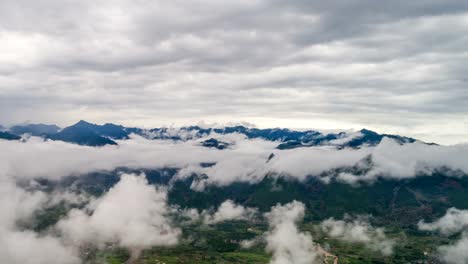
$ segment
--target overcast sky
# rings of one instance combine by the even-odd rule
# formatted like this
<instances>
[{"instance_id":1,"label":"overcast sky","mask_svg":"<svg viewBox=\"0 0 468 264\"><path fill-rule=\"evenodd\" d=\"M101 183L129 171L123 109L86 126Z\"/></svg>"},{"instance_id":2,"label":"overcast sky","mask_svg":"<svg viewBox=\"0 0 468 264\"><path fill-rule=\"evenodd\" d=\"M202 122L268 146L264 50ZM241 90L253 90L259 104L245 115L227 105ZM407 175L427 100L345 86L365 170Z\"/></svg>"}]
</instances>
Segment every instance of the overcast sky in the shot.
<instances>
[{"instance_id":1,"label":"overcast sky","mask_svg":"<svg viewBox=\"0 0 468 264\"><path fill-rule=\"evenodd\" d=\"M364 127L387 133L397 133L446 144L468 142L468 1L451 0L387 1L363 0L331 1L297 0L242 0L230 1L208 0L115 0L109 1L81 0L1 0L0 5L0 124L6 125L28 121L68 125L82 118L97 123L110 122L148 127L167 125L195 124L200 121L221 123L245 121L264 127L319 128L326 129L359 129Z\"/></svg>"}]
</instances>

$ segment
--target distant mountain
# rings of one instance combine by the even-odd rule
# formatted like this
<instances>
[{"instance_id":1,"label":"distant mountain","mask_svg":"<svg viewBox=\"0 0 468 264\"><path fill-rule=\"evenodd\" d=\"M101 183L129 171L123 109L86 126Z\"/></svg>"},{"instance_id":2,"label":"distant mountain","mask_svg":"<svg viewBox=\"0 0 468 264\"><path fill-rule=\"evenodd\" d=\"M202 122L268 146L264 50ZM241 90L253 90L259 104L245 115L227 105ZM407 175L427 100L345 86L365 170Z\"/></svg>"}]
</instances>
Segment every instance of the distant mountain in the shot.
<instances>
[{"instance_id":1,"label":"distant mountain","mask_svg":"<svg viewBox=\"0 0 468 264\"><path fill-rule=\"evenodd\" d=\"M92 131L98 135L105 137L109 137L110 138L119 140L122 139L128 139L129 137L128 138L129 133L125 131L125 127L118 125L113 124L111 123L107 123L103 125L101 125L93 124L82 120L72 126L75 128L84 129Z\"/></svg>"},{"instance_id":2,"label":"distant mountain","mask_svg":"<svg viewBox=\"0 0 468 264\"><path fill-rule=\"evenodd\" d=\"M201 143L202 146L210 148L216 148L220 150L222 150L228 147L228 146L232 144L230 144L226 142L220 141L214 138L211 138L202 142Z\"/></svg>"},{"instance_id":3,"label":"distant mountain","mask_svg":"<svg viewBox=\"0 0 468 264\"><path fill-rule=\"evenodd\" d=\"M297 131L286 129L267 129L249 128L242 126L219 128L203 128L196 126L190 126L188 127L183 127L178 130L163 128L156 128L151 130L145 135L150 135L150 139L161 139L186 140L205 137L213 133L224 135L229 134L236 133L245 135L248 139L259 138L270 141L275 141L279 142L278 149L289 149L301 147L307 147L323 145L331 145L340 148L348 147L357 148L365 145L372 146L378 145L384 137L392 138L401 144L410 143L417 141L416 139L396 135L384 134L379 134L371 130L363 129L355 133L345 133L345 132L325 134L313 130L301 131Z\"/></svg>"},{"instance_id":4,"label":"distant mountain","mask_svg":"<svg viewBox=\"0 0 468 264\"><path fill-rule=\"evenodd\" d=\"M105 126L100 126L89 123L84 121L81 121L73 125L65 128L57 133L52 135L48 135L48 138L55 140L59 140L67 142L81 145L92 146L117 145L116 142L104 136L102 136L97 132L97 128L99 129ZM113 129L108 129L111 131Z\"/></svg>"},{"instance_id":5,"label":"distant mountain","mask_svg":"<svg viewBox=\"0 0 468 264\"><path fill-rule=\"evenodd\" d=\"M22 138L16 135L11 134L7 132L4 132L0 131L0 139L9 140L18 140Z\"/></svg>"},{"instance_id":6,"label":"distant mountain","mask_svg":"<svg viewBox=\"0 0 468 264\"><path fill-rule=\"evenodd\" d=\"M99 125L80 120L79 122L60 131L58 127L54 125L45 125L39 124L16 126L11 128L11 134L20 135L27 133L37 136L43 136L55 140L60 140L76 144L93 146L114 145L118 144L113 140L124 140L129 139L130 134L136 134L149 139L173 140L180 141L199 139L212 136L207 140L200 142L202 146L220 149L226 149L229 144L213 137L217 134L224 135L237 133L245 136L250 139L260 139L271 141L278 142L277 149L283 150L303 147L324 146L334 146L339 149L344 148L359 148L363 146L374 146L380 143L383 138L386 137L393 139L401 144L412 143L417 139L397 135L385 134L380 134L370 130L365 129L352 133L342 132L325 134L314 130L298 131L288 129L272 128L262 129L237 126L218 128L204 128L197 126L190 126L178 128L164 128L144 129L132 127L126 127L110 123Z\"/></svg>"},{"instance_id":7,"label":"distant mountain","mask_svg":"<svg viewBox=\"0 0 468 264\"><path fill-rule=\"evenodd\" d=\"M313 137L306 139L300 139L288 141L279 145L277 149L288 149L300 147L307 147L321 145L333 145L341 148L345 147L358 148L362 146L375 146L379 144L383 138L387 137L393 139L401 144L410 143L417 141L417 140L412 138L395 135L385 134L379 134L373 131L365 129L362 129L356 133L348 134L343 132L336 134L326 134L328 135L319 134Z\"/></svg>"},{"instance_id":8,"label":"distant mountain","mask_svg":"<svg viewBox=\"0 0 468 264\"><path fill-rule=\"evenodd\" d=\"M23 125L16 125L10 128L9 131L12 134L18 135L19 136L25 134L30 134L34 136L41 136L52 135L58 133L60 129L61 128L55 125L35 124L25 124Z\"/></svg>"},{"instance_id":9,"label":"distant mountain","mask_svg":"<svg viewBox=\"0 0 468 264\"><path fill-rule=\"evenodd\" d=\"M355 138L347 144L351 147L356 147L365 144L372 145L376 145L385 137L393 139L399 143L401 144L410 143L417 141L416 139L402 136L387 134L379 134L373 131L365 129L363 129L359 131L363 136L359 138Z\"/></svg>"}]
</instances>

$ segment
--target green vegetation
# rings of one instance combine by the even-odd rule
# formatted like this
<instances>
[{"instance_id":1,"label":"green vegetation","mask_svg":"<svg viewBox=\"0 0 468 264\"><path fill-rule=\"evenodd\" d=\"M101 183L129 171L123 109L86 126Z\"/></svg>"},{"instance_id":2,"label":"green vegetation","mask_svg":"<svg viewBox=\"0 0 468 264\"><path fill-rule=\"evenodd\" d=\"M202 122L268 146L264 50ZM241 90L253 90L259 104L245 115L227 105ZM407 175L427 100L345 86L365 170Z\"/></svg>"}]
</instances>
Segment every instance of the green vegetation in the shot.
<instances>
[{"instance_id":1,"label":"green vegetation","mask_svg":"<svg viewBox=\"0 0 468 264\"><path fill-rule=\"evenodd\" d=\"M184 228L184 239L180 245L173 247L156 247L143 251L138 260L133 263L138 264L180 264L185 263L200 264L223 263L227 264L242 263L267 264L271 258L264 250L265 244L262 242L249 249L242 248L239 244L239 238L246 238L255 236L245 221L229 222L229 230L225 229L226 225L204 226L192 226ZM301 230L311 232L315 242L326 248L331 253L337 256L340 264L365 263L424 263L428 261L434 264L434 255L436 247L448 243L449 238L435 237L431 234L420 232L407 232L401 229L390 229L387 236L397 241L393 255L386 257L377 252L369 250L364 244L354 243L349 243L329 238L319 231L315 223L307 223L301 226ZM96 259L105 259L107 264L123 263L129 256L128 252L118 249L96 253ZM265 231L267 226L260 224L254 227ZM333 263L333 259L329 257L327 263Z\"/></svg>"},{"instance_id":2,"label":"green vegetation","mask_svg":"<svg viewBox=\"0 0 468 264\"><path fill-rule=\"evenodd\" d=\"M170 205L182 208L195 208L199 210L215 208L227 199L231 199L245 206L258 208L262 214L278 203L284 204L296 200L303 202L307 208L304 223L300 225L301 230L310 232L317 243L339 258L339 263L438 263L434 258L437 247L454 242L454 238L441 237L432 233L422 232L417 229L417 222L422 219L432 221L442 216L450 206L462 209L468 209L468 177L451 177L438 172L430 176L425 175L407 180L395 180L381 179L375 182L362 184L355 186L334 181L326 184L314 176L303 182L268 175L257 184L235 183L225 187L211 186L200 192L190 189L191 182L201 176L195 176L185 181L176 181L169 190L168 201ZM242 248L239 242L261 236L268 228L267 223L260 218L255 222L234 221L208 226L199 224L185 224L176 216L172 217L177 226L181 226L183 232L181 243L174 247L157 247L144 250L135 264L160 263L269 263L270 255L265 252L265 243L260 240L260 243L249 249ZM342 219L345 214L354 215L369 215L373 227L384 227L387 236L397 241L393 255L385 257L362 244L348 243L327 237L318 230L317 225L322 221L331 217ZM99 196L113 186L119 179L117 172L100 172L65 181L53 188L67 188L72 185L80 191ZM128 251L112 247L105 250L88 249L83 257L88 264L123 263L131 256ZM36 220L30 228L39 231L45 231L67 213L70 207L60 204L37 213ZM145 171L152 183L165 184L177 170ZM328 258L328 263L333 263L332 258Z\"/></svg>"}]
</instances>

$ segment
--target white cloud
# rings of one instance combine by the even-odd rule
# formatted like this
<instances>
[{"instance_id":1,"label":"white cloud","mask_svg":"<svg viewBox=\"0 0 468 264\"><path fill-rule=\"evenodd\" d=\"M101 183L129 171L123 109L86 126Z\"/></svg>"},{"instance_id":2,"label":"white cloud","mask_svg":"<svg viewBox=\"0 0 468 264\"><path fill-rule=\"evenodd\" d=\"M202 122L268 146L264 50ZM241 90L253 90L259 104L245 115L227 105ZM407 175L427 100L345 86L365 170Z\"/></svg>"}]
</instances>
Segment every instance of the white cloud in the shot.
<instances>
[{"instance_id":1,"label":"white cloud","mask_svg":"<svg viewBox=\"0 0 468 264\"><path fill-rule=\"evenodd\" d=\"M80 146L57 141L45 141L32 137L26 142L6 141L0 140L0 164L3 176L12 179L30 179L40 177L55 179L70 175L78 175L103 170L113 170L120 167L139 168L163 168L168 167L181 169L174 180L183 179L195 173L206 177L193 182L193 189L201 191L208 185L224 186L236 182L246 182L255 183L261 181L266 174L288 176L302 181L310 176L316 176L337 168L359 165L364 166L363 160L371 155L372 166L368 172L362 175L344 173L337 175L337 180L353 184L363 181L373 181L381 177L400 179L411 178L422 173L430 174L433 170L444 167L467 174L468 166L464 159L468 154L468 145L440 146L432 146L418 142L401 145L390 139L383 139L381 143L374 147L363 147L359 149L346 149L338 150L333 147L323 146L281 150L275 149L278 143L259 139L248 139L239 135L225 136L213 135L234 144L229 149L221 150L199 146L199 139L180 142L168 140L148 140L135 135L129 140L119 141L119 146L91 147ZM200 163L215 163L209 167L201 167ZM273 152L274 158L267 162L268 158ZM458 177L459 172L449 176ZM330 180L333 175L329 175L325 180Z\"/></svg>"},{"instance_id":2,"label":"white cloud","mask_svg":"<svg viewBox=\"0 0 468 264\"><path fill-rule=\"evenodd\" d=\"M257 211L256 209L252 208L247 208L241 205L236 204L231 200L226 200L218 207L217 211L213 214L209 214L207 211L203 211L202 214L204 217L204 222L208 224L213 224L225 221L232 220L245 220L252 219Z\"/></svg>"},{"instance_id":3,"label":"white cloud","mask_svg":"<svg viewBox=\"0 0 468 264\"><path fill-rule=\"evenodd\" d=\"M78 264L82 262L78 257L76 252L73 248L67 247L57 238L49 236L41 236L31 231L0 232L0 262L11 264Z\"/></svg>"},{"instance_id":4,"label":"white cloud","mask_svg":"<svg viewBox=\"0 0 468 264\"><path fill-rule=\"evenodd\" d=\"M21 230L15 225L19 222L26 222L30 220L35 212L40 209L48 203L49 199L46 194L39 191L29 192L17 187L14 183L1 178L0 183L0 221L0 262L12 264L76 264L80 263L77 253L73 248L65 246L59 238L44 234L41 235L27 230Z\"/></svg>"},{"instance_id":5,"label":"white cloud","mask_svg":"<svg viewBox=\"0 0 468 264\"><path fill-rule=\"evenodd\" d=\"M446 263L452 264L467 263L468 261L468 253L466 249L468 248L468 210L461 210L454 208L449 208L445 215L434 222L428 223L421 221L417 224L420 230L431 231L436 231L445 235L451 235L461 233L461 238L457 241L451 244L438 247L438 252L441 259Z\"/></svg>"},{"instance_id":6,"label":"white cloud","mask_svg":"<svg viewBox=\"0 0 468 264\"><path fill-rule=\"evenodd\" d=\"M226 221L235 220L252 220L259 211L255 208L245 207L239 204L237 204L233 201L229 199L220 204L220 205L215 211L211 210L204 210L200 212L196 209L193 208L181 209L179 207L175 207L171 208L174 212L188 219L189 222L198 222L206 224L215 224Z\"/></svg>"},{"instance_id":7,"label":"white cloud","mask_svg":"<svg viewBox=\"0 0 468 264\"><path fill-rule=\"evenodd\" d=\"M445 263L452 264L456 264L467 263L468 261L468 250L467 252L468 244L468 233L464 232L462 235L461 239L460 239L453 244L439 247L438 250L441 258Z\"/></svg>"},{"instance_id":8,"label":"white cloud","mask_svg":"<svg viewBox=\"0 0 468 264\"><path fill-rule=\"evenodd\" d=\"M434 222L428 223L421 221L418 223L418 227L420 230L431 231L437 231L443 234L448 235L454 234L459 232L468 228L468 210L461 210L454 208L449 208L444 216L440 218Z\"/></svg>"},{"instance_id":9,"label":"white cloud","mask_svg":"<svg viewBox=\"0 0 468 264\"><path fill-rule=\"evenodd\" d=\"M353 219L337 220L330 218L322 222L320 226L323 231L333 238L339 239L347 242L364 244L368 248L374 251L380 252L383 256L388 256L392 254L395 241L391 239L387 238L382 228L375 228L370 225L369 222L362 219Z\"/></svg>"},{"instance_id":10,"label":"white cloud","mask_svg":"<svg viewBox=\"0 0 468 264\"><path fill-rule=\"evenodd\" d=\"M275 158L269 162L272 171L285 174L298 179L304 179L308 176L315 175L315 176L331 169L347 166L351 166L357 163L368 155L372 153L373 148L364 148L356 150L352 149L348 149L338 150L334 147L327 147L320 147L300 148L275 152Z\"/></svg>"},{"instance_id":11,"label":"white cloud","mask_svg":"<svg viewBox=\"0 0 468 264\"><path fill-rule=\"evenodd\" d=\"M346 134L342 137L334 140L332 140L328 143L335 145L342 145L346 144L355 139L362 138L364 135L360 132L356 132L354 133Z\"/></svg>"},{"instance_id":12,"label":"white cloud","mask_svg":"<svg viewBox=\"0 0 468 264\"><path fill-rule=\"evenodd\" d=\"M243 248L247 249L251 248L258 243L259 243L260 239L258 238L252 238L254 239L244 240L240 241L240 246Z\"/></svg>"},{"instance_id":13,"label":"white cloud","mask_svg":"<svg viewBox=\"0 0 468 264\"><path fill-rule=\"evenodd\" d=\"M265 239L267 243L266 250L272 254L272 258L269 264L307 264L316 263L318 252L310 234L305 232L300 232L297 227L297 223L304 217L305 206L300 202L294 201L284 205L279 205L272 207L271 211L265 215L269 222L270 230L265 235Z\"/></svg>"},{"instance_id":14,"label":"white cloud","mask_svg":"<svg viewBox=\"0 0 468 264\"><path fill-rule=\"evenodd\" d=\"M92 211L90 215L84 210L75 209L70 211L67 217L61 220L57 225L58 230L60 230L68 240L76 244L89 243L101 246L107 243L116 243L123 247L140 250L152 246L175 245L181 232L179 229L173 227L166 215L169 211L166 201L167 197L166 190L161 188L158 189L148 184L144 176L128 175L121 175L121 180L102 197L97 200L89 210Z\"/></svg>"}]
</instances>

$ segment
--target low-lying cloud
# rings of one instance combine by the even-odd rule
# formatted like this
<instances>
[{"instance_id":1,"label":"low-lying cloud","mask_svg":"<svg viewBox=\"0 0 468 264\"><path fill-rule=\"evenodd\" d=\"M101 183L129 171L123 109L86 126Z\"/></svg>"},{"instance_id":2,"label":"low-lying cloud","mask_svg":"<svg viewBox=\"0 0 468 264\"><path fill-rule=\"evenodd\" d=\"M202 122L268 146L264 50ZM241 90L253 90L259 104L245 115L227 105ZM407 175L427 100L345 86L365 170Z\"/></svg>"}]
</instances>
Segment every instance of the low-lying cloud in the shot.
<instances>
[{"instance_id":1,"label":"low-lying cloud","mask_svg":"<svg viewBox=\"0 0 468 264\"><path fill-rule=\"evenodd\" d=\"M284 205L279 205L272 207L270 212L265 214L265 216L269 223L270 230L265 234L266 246L266 250L272 254L272 258L269 264L307 264L316 263L318 255L318 252L316 246L313 242L311 234L306 232L299 231L297 225L303 219L305 212L305 207L303 203L295 201Z\"/></svg>"},{"instance_id":2,"label":"low-lying cloud","mask_svg":"<svg viewBox=\"0 0 468 264\"><path fill-rule=\"evenodd\" d=\"M392 254L395 241L386 237L383 228L373 228L368 221L361 217L354 219L346 218L343 220L335 220L333 217L322 222L320 226L321 230L333 238L352 243L359 243L365 245L368 249L379 252L384 256L388 256Z\"/></svg>"},{"instance_id":3,"label":"low-lying cloud","mask_svg":"<svg viewBox=\"0 0 468 264\"><path fill-rule=\"evenodd\" d=\"M30 221L36 211L46 206L50 199L45 193L38 191L30 192L17 187L14 183L1 179L0 184L0 222L0 262L12 264L77 264L81 263L75 248L67 246L60 238L46 234L39 234L29 230L25 230L17 225L18 221L25 223Z\"/></svg>"},{"instance_id":4,"label":"low-lying cloud","mask_svg":"<svg viewBox=\"0 0 468 264\"><path fill-rule=\"evenodd\" d=\"M192 223L197 222L209 225L211 224L215 224L227 221L238 220L244 220L248 221L254 219L258 213L257 208L244 207L243 205L237 204L233 201L228 199L219 205L219 206L215 211L213 208L209 209L202 210L201 212L196 209L192 208L180 209L178 206L171 208L173 212L187 219Z\"/></svg>"},{"instance_id":5,"label":"low-lying cloud","mask_svg":"<svg viewBox=\"0 0 468 264\"><path fill-rule=\"evenodd\" d=\"M467 263L468 261L468 250L467 252L468 244L468 233L466 230L464 233L463 231L461 238L453 244L439 247L438 250L442 260L447 263L450 264L454 264Z\"/></svg>"},{"instance_id":6,"label":"low-lying cloud","mask_svg":"<svg viewBox=\"0 0 468 264\"><path fill-rule=\"evenodd\" d=\"M468 263L468 251L466 250L468 247L468 210L460 210L456 208L451 208L447 210L446 214L437 220L431 223L427 223L421 220L418 224L419 230L438 232L444 235L449 236L447 235L461 234L460 239L453 243L448 245L440 246L438 250L440 257L445 263L451 264Z\"/></svg>"},{"instance_id":7,"label":"low-lying cloud","mask_svg":"<svg viewBox=\"0 0 468 264\"><path fill-rule=\"evenodd\" d=\"M213 224L225 221L232 220L248 220L253 218L257 212L257 210L253 208L247 208L241 205L236 204L231 200L226 200L218 207L217 211L212 214L207 213L209 212L203 211L202 214L204 223Z\"/></svg>"},{"instance_id":8,"label":"low-lying cloud","mask_svg":"<svg viewBox=\"0 0 468 264\"><path fill-rule=\"evenodd\" d=\"M418 229L426 231L436 231L441 233L445 235L451 235L459 232L468 228L468 210L460 210L456 208L451 208L447 210L445 215L434 222L428 223L421 221L418 224Z\"/></svg>"},{"instance_id":9,"label":"low-lying cloud","mask_svg":"<svg viewBox=\"0 0 468 264\"><path fill-rule=\"evenodd\" d=\"M385 139L375 147L363 147L359 149L343 149L339 150L334 147L324 146L279 150L275 148L278 143L259 139L248 139L239 135L227 138L217 135L220 139L234 143L229 149L221 150L200 146L199 140L178 141L164 140L148 140L135 135L129 140L119 141L119 146L108 146L97 148L81 146L55 141L45 141L32 137L26 143L0 140L0 167L3 177L18 179L31 179L41 177L56 179L66 176L84 174L96 171L111 170L121 167L136 168L179 168L176 179L183 179L195 174L207 176L194 182L192 188L201 191L208 185L228 185L233 182L246 182L255 183L261 181L266 174L287 176L299 180L303 180L310 176L317 176L338 168L357 166L367 166L364 161L370 157L372 163L363 175L355 175L351 173L331 174L320 178L326 182L335 177L340 181L351 183L373 181L381 177L397 179L411 178L423 174L429 174L435 170L442 167L451 169L453 177L468 174L468 167L464 157L468 156L468 145L441 146L429 145L418 142L401 145L390 139ZM211 162L213 166L200 166ZM275 154L273 158L267 162L271 154Z\"/></svg>"},{"instance_id":10,"label":"low-lying cloud","mask_svg":"<svg viewBox=\"0 0 468 264\"><path fill-rule=\"evenodd\" d=\"M67 239L73 243L81 244L85 243L94 244L101 247L107 244L116 244L122 247L140 250L152 246L176 245L181 231L173 227L166 215L170 212L167 203L167 191L163 188L156 188L148 183L144 175L122 175L121 180L102 197L97 200L85 209L74 209L70 211L67 217L63 219L57 224L57 228Z\"/></svg>"}]
</instances>

